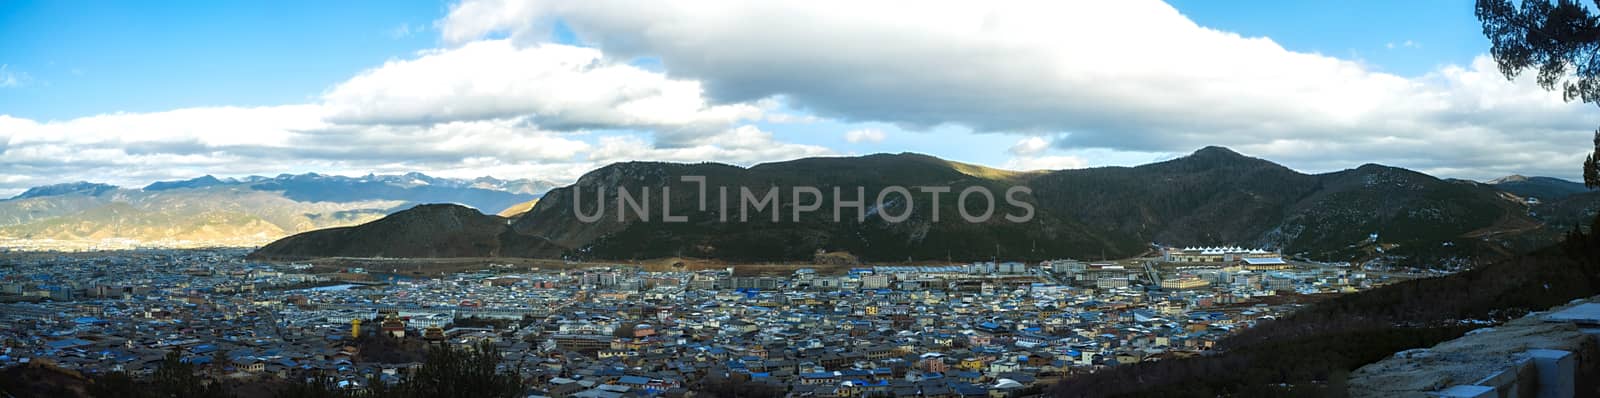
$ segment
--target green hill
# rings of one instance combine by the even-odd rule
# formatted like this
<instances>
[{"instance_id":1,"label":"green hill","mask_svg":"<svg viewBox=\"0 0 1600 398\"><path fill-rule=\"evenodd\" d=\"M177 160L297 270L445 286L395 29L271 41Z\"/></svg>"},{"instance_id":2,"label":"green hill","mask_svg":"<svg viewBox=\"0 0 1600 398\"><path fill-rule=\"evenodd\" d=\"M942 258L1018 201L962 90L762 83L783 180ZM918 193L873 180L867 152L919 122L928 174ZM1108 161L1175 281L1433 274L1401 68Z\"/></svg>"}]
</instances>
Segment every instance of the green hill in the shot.
<instances>
[{"instance_id":1,"label":"green hill","mask_svg":"<svg viewBox=\"0 0 1600 398\"><path fill-rule=\"evenodd\" d=\"M463 206L437 204L416 206L373 222L356 226L326 229L294 235L269 244L256 252L259 256L290 258L309 257L492 257L499 255L498 236L506 230L506 222L500 217L482 214Z\"/></svg>"},{"instance_id":2,"label":"green hill","mask_svg":"<svg viewBox=\"0 0 1600 398\"><path fill-rule=\"evenodd\" d=\"M689 257L745 261L805 261L819 251L852 253L867 261L1085 258L1124 257L1145 253L1153 242L1168 245L1237 245L1280 249L1295 257L1334 261L1380 260L1426 266L1457 265L1504 257L1552 242L1565 227L1551 228L1529 214L1526 203L1489 185L1457 180L1443 180L1409 170L1373 165L1325 174L1306 174L1223 148L1209 147L1184 157L1143 166L1019 173L953 162L919 154L881 154L857 157L812 158L742 167L711 163L689 164L634 162L613 164L588 173L572 185L554 189L498 236L498 256L588 259L596 260ZM994 218L971 224L958 217L957 192L969 187L985 187L997 197ZM746 188L758 196L777 186L779 222L772 221L773 209L754 211L740 222L740 191ZM655 195L643 201L653 217L645 221L631 209L618 220L618 191L625 189L636 199L643 190ZM793 220L795 187L817 187L822 193L819 208ZM1033 190L1015 197L1035 209L1032 219L1017 224L1000 217L1023 212L1005 201L1006 190L1019 185ZM833 219L836 186L843 202L858 199L855 188L861 186L869 218L857 221L854 207L841 208L842 220ZM583 223L574 210L573 191L584 195L583 212L592 215L598 202L606 205L602 219ZM898 194L888 196L884 208L875 207L877 195L890 186L908 187L912 194L909 206ZM681 181L682 176L705 176L708 187L706 208L701 209L698 183ZM936 205L918 186L951 187ZM685 222L662 222L663 190L673 192L664 206ZM341 253L395 252L384 247L337 249ZM888 222L880 214L902 214L909 210L908 220ZM728 209L722 209L719 188L728 189ZM981 213L982 199L967 204L970 213ZM802 195L801 203L812 204L811 195ZM605 197L593 198L604 187Z\"/></svg>"}]
</instances>

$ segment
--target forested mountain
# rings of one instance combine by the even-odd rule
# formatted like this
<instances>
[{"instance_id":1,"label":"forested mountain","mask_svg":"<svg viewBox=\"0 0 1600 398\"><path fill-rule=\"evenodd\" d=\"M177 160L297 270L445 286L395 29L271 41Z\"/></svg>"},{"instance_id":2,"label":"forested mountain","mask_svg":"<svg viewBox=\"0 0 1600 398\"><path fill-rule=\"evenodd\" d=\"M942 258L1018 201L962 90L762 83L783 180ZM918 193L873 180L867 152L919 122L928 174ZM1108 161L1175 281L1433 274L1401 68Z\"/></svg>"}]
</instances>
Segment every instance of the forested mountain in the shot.
<instances>
[{"instance_id":1,"label":"forested mountain","mask_svg":"<svg viewBox=\"0 0 1600 398\"><path fill-rule=\"evenodd\" d=\"M614 164L590 172L571 185L553 190L497 237L496 251L471 253L477 255L595 259L636 259L683 256L743 261L809 260L818 250L849 252L873 261L1083 258L1114 258L1142 254L1154 243L1169 245L1235 245L1279 249L1291 256L1317 260L1344 261L1378 259L1418 265L1455 265L1507 256L1553 242L1567 226L1547 224L1523 199L1489 184L1441 179L1404 169L1375 165L1322 174L1307 174L1218 147L1209 147L1177 159L1135 167L1112 167L1025 173L998 170L915 154L881 154L856 157L812 158L742 167L711 163L691 164L632 162ZM995 196L994 214L980 223L959 219L958 193L970 187L984 187ZM263 249L261 256L395 253L381 244L375 247L276 251ZM759 209L742 201L743 189L758 197L776 186L776 208ZM1032 190L1010 198L1035 210L1027 222L1012 222L1003 217L1026 213L1005 195L1014 186ZM620 189L653 214L647 221L631 207L618 219ZM796 202L805 207L817 199L805 191L796 199L795 187L816 187L821 194L817 209L793 218ZM574 210L574 192L586 197L580 205L586 214L602 211L600 219L585 223ZM889 194L882 209L875 205L879 193L892 186L908 187L910 197ZM699 182L682 180L684 176L704 176L707 205L702 209ZM913 187L950 187L935 204L931 195ZM977 196L966 204L970 214L982 214L984 200ZM852 201L864 201L865 220L857 220ZM910 214L906 220L891 223L884 215ZM665 214L685 218L684 222L664 222ZM842 202L840 219L834 219L835 201Z\"/></svg>"}]
</instances>

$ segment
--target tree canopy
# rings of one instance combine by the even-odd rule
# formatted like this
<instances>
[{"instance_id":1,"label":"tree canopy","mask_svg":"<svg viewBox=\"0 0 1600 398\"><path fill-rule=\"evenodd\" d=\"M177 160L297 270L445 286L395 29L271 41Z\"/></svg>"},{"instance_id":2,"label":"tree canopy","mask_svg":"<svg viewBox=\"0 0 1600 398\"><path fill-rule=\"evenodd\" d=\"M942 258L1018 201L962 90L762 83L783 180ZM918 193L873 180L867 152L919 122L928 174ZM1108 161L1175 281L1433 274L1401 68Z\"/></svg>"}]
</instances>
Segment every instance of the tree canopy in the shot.
<instances>
[{"instance_id":1,"label":"tree canopy","mask_svg":"<svg viewBox=\"0 0 1600 398\"><path fill-rule=\"evenodd\" d=\"M1492 42L1491 52L1501 72L1510 80L1528 70L1537 70L1537 82L1547 90L1561 90L1565 101L1579 100L1600 105L1600 13L1592 14L1590 8L1574 0L1522 0L1519 6L1511 0L1477 0L1475 15L1483 23L1483 33ZM1600 188L1600 128L1595 133L1595 149L1584 162L1584 184ZM1600 0L1596 0L1596 6L1600 8Z\"/></svg>"}]
</instances>

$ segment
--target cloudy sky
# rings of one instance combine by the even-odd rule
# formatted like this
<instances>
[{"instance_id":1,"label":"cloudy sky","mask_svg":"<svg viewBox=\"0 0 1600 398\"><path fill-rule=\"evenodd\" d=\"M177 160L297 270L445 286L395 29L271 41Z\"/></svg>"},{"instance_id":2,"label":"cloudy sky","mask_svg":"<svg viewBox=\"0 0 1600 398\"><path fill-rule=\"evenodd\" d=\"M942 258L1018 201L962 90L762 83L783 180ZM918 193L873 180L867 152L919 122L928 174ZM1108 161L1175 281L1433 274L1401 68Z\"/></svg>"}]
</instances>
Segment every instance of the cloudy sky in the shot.
<instances>
[{"instance_id":1,"label":"cloudy sky","mask_svg":"<svg viewBox=\"0 0 1600 398\"><path fill-rule=\"evenodd\" d=\"M902 2L816 1L422 1L129 3L27 0L0 5L0 197L34 186L82 180L130 185L209 174L222 176L314 172L348 175L413 171L452 177L482 176L569 181L598 165L623 160L716 161L743 165L812 156L911 151L1010 169L1049 169L1142 164L1218 144L1309 172L1326 172L1377 162L1445 176L1483 180L1514 173L1575 178L1600 109L1566 102L1526 80L1508 81L1496 71L1468 1L1251 2L1181 1Z\"/></svg>"}]
</instances>

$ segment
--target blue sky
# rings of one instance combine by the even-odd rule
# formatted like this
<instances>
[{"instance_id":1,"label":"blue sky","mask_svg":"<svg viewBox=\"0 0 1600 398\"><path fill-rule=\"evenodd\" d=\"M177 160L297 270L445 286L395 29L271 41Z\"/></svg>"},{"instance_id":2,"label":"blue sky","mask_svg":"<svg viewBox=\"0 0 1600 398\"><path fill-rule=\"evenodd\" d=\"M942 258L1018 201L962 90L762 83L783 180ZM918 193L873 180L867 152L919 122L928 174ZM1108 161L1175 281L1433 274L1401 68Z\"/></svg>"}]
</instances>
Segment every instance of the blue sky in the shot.
<instances>
[{"instance_id":1,"label":"blue sky","mask_svg":"<svg viewBox=\"0 0 1600 398\"><path fill-rule=\"evenodd\" d=\"M446 174L568 180L599 163L636 158L681 161L713 160L744 164L803 156L912 151L1001 168L1127 166L1178 156L1204 145L1225 145L1314 173L1372 162L1394 164L1446 176L1483 179L1512 172L1570 177L1590 115L1473 64L1488 49L1468 1L1228 2L1185 0L1110 5L1003 3L991 11L935 2L924 10L804 2L766 5L664 2L643 7L605 1L546 4L470 0L393 2L185 2L11 1L0 5L0 111L0 139L12 160L0 160L0 194L33 185L88 179L131 184L195 174L270 174L289 170L356 174L409 170ZM1513 148L1421 145L1441 137L1531 137L1538 141ZM563 52L570 78L523 81L558 53L549 46L581 47L594 53ZM407 137L455 142L426 153L364 141ZM972 11L989 11L1000 32L965 30ZM542 154L505 159L495 144L510 139ZM226 118L292 119L289 127L231 125ZM748 23L772 15L767 5L795 17L778 23ZM1185 27L1188 22L1243 38L1212 37ZM95 152L107 155L49 161L50 154ZM306 150L307 146L365 145L378 149ZM259 141L221 137L260 128ZM1511 120L1568 119L1557 127ZM1516 92L1526 103L1485 102ZM172 110L243 108L245 114ZM650 100L636 97L670 90L688 90ZM505 70L480 70L484 63L504 63ZM590 109L571 104L573 96L587 98ZM1115 56L1094 53L1109 43ZM579 80L583 87L548 88ZM1282 48L1260 48L1261 37Z\"/></svg>"},{"instance_id":2,"label":"blue sky","mask_svg":"<svg viewBox=\"0 0 1600 398\"><path fill-rule=\"evenodd\" d=\"M64 1L12 1L0 7L0 61L13 73L26 73L30 81L0 95L0 109L15 116L45 120L64 119L110 112L146 112L221 104L247 106L308 102L323 90L362 70L434 45L438 39L425 30L448 9L446 2L320 1L248 2L165 2L143 3L68 0Z\"/></svg>"},{"instance_id":3,"label":"blue sky","mask_svg":"<svg viewBox=\"0 0 1600 398\"><path fill-rule=\"evenodd\" d=\"M1321 53L1346 58L1363 60L1382 70L1409 76L1425 74L1442 65L1469 63L1473 57L1486 53L1490 43L1481 35L1481 26L1473 14L1473 3L1469 1L1428 0L1406 1L1358 0L1333 2L1301 1L1246 1L1228 2L1181 0L1169 2L1199 24L1248 36L1266 36L1292 50Z\"/></svg>"},{"instance_id":4,"label":"blue sky","mask_svg":"<svg viewBox=\"0 0 1600 398\"><path fill-rule=\"evenodd\" d=\"M0 10L0 61L12 73L26 74L30 81L0 96L0 108L10 115L45 120L70 118L110 112L144 112L210 105L273 105L304 102L362 70L439 45L432 24L448 12L448 1L288 1L267 3L213 2L132 3L97 1L22 1L8 1ZM1364 60L1380 69L1404 75L1419 75L1445 64L1464 64L1488 49L1470 3L1458 1L1232 2L1184 0L1168 2L1201 25L1249 36L1267 36L1290 49Z\"/></svg>"}]
</instances>

